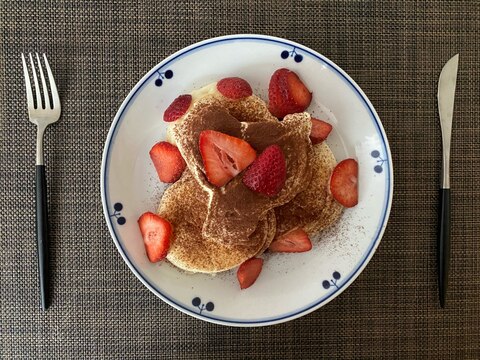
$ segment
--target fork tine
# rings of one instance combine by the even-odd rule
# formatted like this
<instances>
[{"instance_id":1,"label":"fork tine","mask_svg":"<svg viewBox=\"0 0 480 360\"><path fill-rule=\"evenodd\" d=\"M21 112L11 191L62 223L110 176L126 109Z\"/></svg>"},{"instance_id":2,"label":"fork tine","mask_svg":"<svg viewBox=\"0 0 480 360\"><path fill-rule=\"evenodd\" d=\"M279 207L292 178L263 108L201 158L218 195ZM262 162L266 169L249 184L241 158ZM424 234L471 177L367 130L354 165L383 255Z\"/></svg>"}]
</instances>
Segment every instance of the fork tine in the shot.
<instances>
[{"instance_id":1,"label":"fork tine","mask_svg":"<svg viewBox=\"0 0 480 360\"><path fill-rule=\"evenodd\" d=\"M32 90L28 70L26 63L24 54L23 53L21 54L22 58L22 62L25 80L26 89L27 97L27 105L29 109L34 107L34 104Z\"/></svg>"},{"instance_id":2,"label":"fork tine","mask_svg":"<svg viewBox=\"0 0 480 360\"><path fill-rule=\"evenodd\" d=\"M49 80L52 95L53 105L54 108L60 108L60 102L56 85L50 66L46 56L45 53L43 55Z\"/></svg>"},{"instance_id":3,"label":"fork tine","mask_svg":"<svg viewBox=\"0 0 480 360\"><path fill-rule=\"evenodd\" d=\"M34 81L35 86L36 100L37 105L36 108L37 109L40 107L42 107L42 104L40 90L38 82L38 80L34 64L33 59L31 53L29 53L29 54L31 65Z\"/></svg>"},{"instance_id":4,"label":"fork tine","mask_svg":"<svg viewBox=\"0 0 480 360\"><path fill-rule=\"evenodd\" d=\"M40 75L42 84L44 99L45 109L51 109L50 104L50 100L48 91L45 78L44 76L43 67L42 67L38 53L36 53L36 55L38 66L40 71Z\"/></svg>"}]
</instances>

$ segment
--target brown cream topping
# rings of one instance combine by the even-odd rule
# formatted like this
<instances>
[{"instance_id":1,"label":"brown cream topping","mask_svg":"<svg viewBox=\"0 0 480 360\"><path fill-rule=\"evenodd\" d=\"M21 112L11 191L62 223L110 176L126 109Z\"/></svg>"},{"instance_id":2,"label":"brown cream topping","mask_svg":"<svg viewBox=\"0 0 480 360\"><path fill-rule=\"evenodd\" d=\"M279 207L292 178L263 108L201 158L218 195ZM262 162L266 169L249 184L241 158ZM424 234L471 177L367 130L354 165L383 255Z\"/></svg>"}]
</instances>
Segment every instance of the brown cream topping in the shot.
<instances>
[{"instance_id":1,"label":"brown cream topping","mask_svg":"<svg viewBox=\"0 0 480 360\"><path fill-rule=\"evenodd\" d=\"M311 172L308 165L312 149L309 137L311 126L309 113L304 113L289 115L283 121L255 122L241 122L229 113L214 97L200 100L184 119L173 127L173 136L194 177L209 195L209 203L207 216L203 226L202 235L223 244L233 244L249 241L249 235L254 232L260 219L264 218L266 213L273 208L287 203L308 186L311 178ZM199 134L204 130L214 130L246 140L260 154L268 145L277 144L282 148L285 155L287 167L287 178L284 187L276 197L268 198L253 192L242 184L242 172L222 188L218 188L208 182L205 176L203 164L199 149Z\"/></svg>"}]
</instances>

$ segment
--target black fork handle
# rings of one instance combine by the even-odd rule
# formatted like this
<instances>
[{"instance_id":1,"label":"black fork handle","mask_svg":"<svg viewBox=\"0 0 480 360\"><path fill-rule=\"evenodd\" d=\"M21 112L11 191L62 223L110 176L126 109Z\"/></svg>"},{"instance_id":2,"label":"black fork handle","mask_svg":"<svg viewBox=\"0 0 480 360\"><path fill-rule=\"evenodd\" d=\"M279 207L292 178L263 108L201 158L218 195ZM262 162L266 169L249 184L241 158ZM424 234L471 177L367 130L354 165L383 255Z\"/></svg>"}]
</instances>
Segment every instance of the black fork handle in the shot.
<instances>
[{"instance_id":1,"label":"black fork handle","mask_svg":"<svg viewBox=\"0 0 480 360\"><path fill-rule=\"evenodd\" d=\"M45 170L45 165L36 165L36 222L37 244L38 269L39 273L39 280L41 299L41 306L44 311L48 308L48 259L48 220L47 197L47 192Z\"/></svg>"}]
</instances>

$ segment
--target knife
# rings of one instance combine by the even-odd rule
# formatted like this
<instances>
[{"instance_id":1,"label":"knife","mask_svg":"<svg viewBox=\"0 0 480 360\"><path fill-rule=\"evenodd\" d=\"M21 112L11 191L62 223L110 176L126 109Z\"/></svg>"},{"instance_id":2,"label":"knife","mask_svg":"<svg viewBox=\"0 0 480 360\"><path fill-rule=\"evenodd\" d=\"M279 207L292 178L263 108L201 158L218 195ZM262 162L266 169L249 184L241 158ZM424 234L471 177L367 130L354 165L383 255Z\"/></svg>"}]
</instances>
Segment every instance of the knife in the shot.
<instances>
[{"instance_id":1,"label":"knife","mask_svg":"<svg viewBox=\"0 0 480 360\"><path fill-rule=\"evenodd\" d=\"M450 153L451 135L455 92L458 67L459 55L457 54L450 59L444 66L439 77L438 88L438 106L442 136L443 152L442 173L440 193L439 220L437 251L438 273L439 299L441 307L444 308L446 299L450 258L450 179L449 175L450 165Z\"/></svg>"}]
</instances>

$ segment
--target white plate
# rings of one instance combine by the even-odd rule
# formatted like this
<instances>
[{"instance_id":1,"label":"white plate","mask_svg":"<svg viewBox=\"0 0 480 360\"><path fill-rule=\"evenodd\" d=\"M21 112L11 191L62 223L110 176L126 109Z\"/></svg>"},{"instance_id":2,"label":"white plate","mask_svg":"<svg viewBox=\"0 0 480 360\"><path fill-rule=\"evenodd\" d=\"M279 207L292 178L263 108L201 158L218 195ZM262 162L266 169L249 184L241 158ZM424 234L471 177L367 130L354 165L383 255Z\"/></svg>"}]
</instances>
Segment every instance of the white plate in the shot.
<instances>
[{"instance_id":1,"label":"white plate","mask_svg":"<svg viewBox=\"0 0 480 360\"><path fill-rule=\"evenodd\" d=\"M188 314L206 321L233 326L262 326L288 321L306 314L326 304L347 288L368 263L379 243L386 225L392 201L393 179L391 156L387 139L380 121L371 103L356 83L341 69L327 58L304 46L290 41L263 35L235 35L210 39L190 46L172 55L156 66L141 79L123 102L113 122L106 141L102 162L101 187L103 207L108 227L119 252L135 275L156 295L172 306ZM184 273L167 262L152 264L147 259L136 219L144 212L156 210L164 188L159 182L148 153L152 145L166 136L166 123L162 121L164 109L180 94L187 93L224 77L237 76L244 78L252 85L255 93L265 99L271 74L282 66L296 71L313 93L313 100L308 110L316 116L332 123L335 129L327 140L338 161L348 157L356 157L359 163L359 205L345 211L338 225L314 241L314 248L309 253L264 255L265 261L261 275L251 288L240 291L234 270L214 276Z\"/></svg>"}]
</instances>

